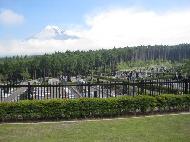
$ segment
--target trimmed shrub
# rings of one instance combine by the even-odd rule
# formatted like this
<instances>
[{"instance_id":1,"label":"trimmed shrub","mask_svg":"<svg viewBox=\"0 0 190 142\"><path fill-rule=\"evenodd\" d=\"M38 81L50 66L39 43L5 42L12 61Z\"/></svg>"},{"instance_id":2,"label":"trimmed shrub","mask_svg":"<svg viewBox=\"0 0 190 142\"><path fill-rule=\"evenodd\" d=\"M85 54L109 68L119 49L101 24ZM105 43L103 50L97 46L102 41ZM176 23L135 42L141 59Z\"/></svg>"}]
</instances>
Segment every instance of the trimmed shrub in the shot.
<instances>
[{"instance_id":1,"label":"trimmed shrub","mask_svg":"<svg viewBox=\"0 0 190 142\"><path fill-rule=\"evenodd\" d=\"M93 118L110 117L132 114L144 114L156 112L182 111L190 111L190 95L167 95L153 96L146 96L141 95L133 97L131 96L127 96L112 98L92 98L70 99L62 99L40 100L29 100L17 102L0 103L0 122L7 121L13 121L36 120L58 120L63 119L67 120L74 119Z\"/></svg>"}]
</instances>

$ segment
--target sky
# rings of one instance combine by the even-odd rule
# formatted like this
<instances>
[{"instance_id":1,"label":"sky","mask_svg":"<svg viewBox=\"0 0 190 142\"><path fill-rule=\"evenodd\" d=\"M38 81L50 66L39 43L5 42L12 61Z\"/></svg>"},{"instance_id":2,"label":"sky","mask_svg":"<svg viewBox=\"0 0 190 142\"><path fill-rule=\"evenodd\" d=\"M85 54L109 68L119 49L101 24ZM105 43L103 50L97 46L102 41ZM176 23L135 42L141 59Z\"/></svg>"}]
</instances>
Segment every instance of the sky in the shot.
<instances>
[{"instance_id":1,"label":"sky","mask_svg":"<svg viewBox=\"0 0 190 142\"><path fill-rule=\"evenodd\" d=\"M146 45L153 45L157 44L172 45L184 43L190 43L190 0L29 0L0 0L0 56L25 55L32 55L37 54L52 53L56 51L77 50L95 50L95 49L131 46Z\"/></svg>"}]
</instances>

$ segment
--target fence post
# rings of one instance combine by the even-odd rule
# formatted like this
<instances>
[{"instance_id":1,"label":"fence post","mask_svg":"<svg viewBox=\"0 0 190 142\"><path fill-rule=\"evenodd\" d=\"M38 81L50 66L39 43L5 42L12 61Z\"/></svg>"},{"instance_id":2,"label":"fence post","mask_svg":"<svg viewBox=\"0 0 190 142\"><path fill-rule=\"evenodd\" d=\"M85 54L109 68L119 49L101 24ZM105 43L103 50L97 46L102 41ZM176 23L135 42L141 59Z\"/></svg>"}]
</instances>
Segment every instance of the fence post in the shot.
<instances>
[{"instance_id":1,"label":"fence post","mask_svg":"<svg viewBox=\"0 0 190 142\"><path fill-rule=\"evenodd\" d=\"M94 91L94 98L97 98L97 91Z\"/></svg>"},{"instance_id":2,"label":"fence post","mask_svg":"<svg viewBox=\"0 0 190 142\"><path fill-rule=\"evenodd\" d=\"M90 98L90 83L88 83L88 98Z\"/></svg>"},{"instance_id":3,"label":"fence post","mask_svg":"<svg viewBox=\"0 0 190 142\"><path fill-rule=\"evenodd\" d=\"M116 96L116 80L114 83L114 88L115 90L114 89L115 93L115 98Z\"/></svg>"},{"instance_id":4,"label":"fence post","mask_svg":"<svg viewBox=\"0 0 190 142\"><path fill-rule=\"evenodd\" d=\"M85 98L86 96L87 90L85 89L87 89L86 85L87 85L86 81L84 84L85 88L84 92L85 94ZM82 89L82 93L83 91L83 84L82 87L81 86Z\"/></svg>"},{"instance_id":5,"label":"fence post","mask_svg":"<svg viewBox=\"0 0 190 142\"><path fill-rule=\"evenodd\" d=\"M133 89L133 96L135 96L135 83L134 79L132 83L133 85L132 84Z\"/></svg>"},{"instance_id":6,"label":"fence post","mask_svg":"<svg viewBox=\"0 0 190 142\"><path fill-rule=\"evenodd\" d=\"M2 101L2 96L3 98L2 94L3 95L2 91L3 93L3 87L1 88L0 86L0 93L1 103Z\"/></svg>"},{"instance_id":7,"label":"fence post","mask_svg":"<svg viewBox=\"0 0 190 142\"><path fill-rule=\"evenodd\" d=\"M141 86L141 90L140 94L144 94L144 80L141 80L140 85Z\"/></svg>"},{"instance_id":8,"label":"fence post","mask_svg":"<svg viewBox=\"0 0 190 142\"><path fill-rule=\"evenodd\" d=\"M109 85L110 89L110 97L112 97L112 82L110 80L110 87Z\"/></svg>"},{"instance_id":9,"label":"fence post","mask_svg":"<svg viewBox=\"0 0 190 142\"><path fill-rule=\"evenodd\" d=\"M188 94L188 81L189 80L185 79L185 92L183 93Z\"/></svg>"},{"instance_id":10,"label":"fence post","mask_svg":"<svg viewBox=\"0 0 190 142\"><path fill-rule=\"evenodd\" d=\"M30 99L31 90L31 86L29 81L28 83L28 91L27 98L25 99Z\"/></svg>"},{"instance_id":11,"label":"fence post","mask_svg":"<svg viewBox=\"0 0 190 142\"><path fill-rule=\"evenodd\" d=\"M187 82L188 86L188 94L190 94L190 78L188 78L187 80L188 84Z\"/></svg>"},{"instance_id":12,"label":"fence post","mask_svg":"<svg viewBox=\"0 0 190 142\"><path fill-rule=\"evenodd\" d=\"M106 86L107 98L109 97L109 93L108 89L109 85L108 86L109 82L107 80Z\"/></svg>"},{"instance_id":13,"label":"fence post","mask_svg":"<svg viewBox=\"0 0 190 142\"><path fill-rule=\"evenodd\" d=\"M125 93L125 82L124 81L122 82L123 86L122 91L122 95L126 94Z\"/></svg>"}]
</instances>

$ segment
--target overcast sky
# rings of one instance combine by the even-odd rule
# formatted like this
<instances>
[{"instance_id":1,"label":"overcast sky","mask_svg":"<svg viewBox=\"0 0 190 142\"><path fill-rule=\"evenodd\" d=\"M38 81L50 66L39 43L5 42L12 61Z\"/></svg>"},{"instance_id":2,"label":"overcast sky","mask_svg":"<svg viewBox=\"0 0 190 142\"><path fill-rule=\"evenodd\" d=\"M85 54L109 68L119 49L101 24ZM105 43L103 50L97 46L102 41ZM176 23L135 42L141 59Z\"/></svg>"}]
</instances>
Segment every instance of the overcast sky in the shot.
<instances>
[{"instance_id":1,"label":"overcast sky","mask_svg":"<svg viewBox=\"0 0 190 142\"><path fill-rule=\"evenodd\" d=\"M50 53L57 51L76 50L83 50L107 48L130 46L163 44L170 45L185 43L190 43L190 0L29 0L0 0L0 56L21 55L28 55Z\"/></svg>"}]
</instances>

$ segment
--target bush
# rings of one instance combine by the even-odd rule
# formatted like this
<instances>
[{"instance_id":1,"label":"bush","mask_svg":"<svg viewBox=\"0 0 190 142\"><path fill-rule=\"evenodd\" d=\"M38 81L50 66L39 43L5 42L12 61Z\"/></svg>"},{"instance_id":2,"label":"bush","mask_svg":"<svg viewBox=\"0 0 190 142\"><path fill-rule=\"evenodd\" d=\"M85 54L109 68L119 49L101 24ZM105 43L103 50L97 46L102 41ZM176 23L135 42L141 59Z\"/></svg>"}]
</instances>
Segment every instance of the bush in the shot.
<instances>
[{"instance_id":1,"label":"bush","mask_svg":"<svg viewBox=\"0 0 190 142\"><path fill-rule=\"evenodd\" d=\"M12 121L35 120L58 120L63 119L67 120L74 119L91 118L110 117L123 115L134 114L142 114L151 113L159 111L159 112L178 111L189 111L190 107L190 95L163 95L152 97L154 96L142 96L140 95L135 97L127 96L112 98L90 98L72 99L68 99L62 100L64 99L41 100L42 101L36 100L29 100L17 102L0 103L0 121Z\"/></svg>"}]
</instances>

